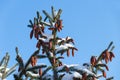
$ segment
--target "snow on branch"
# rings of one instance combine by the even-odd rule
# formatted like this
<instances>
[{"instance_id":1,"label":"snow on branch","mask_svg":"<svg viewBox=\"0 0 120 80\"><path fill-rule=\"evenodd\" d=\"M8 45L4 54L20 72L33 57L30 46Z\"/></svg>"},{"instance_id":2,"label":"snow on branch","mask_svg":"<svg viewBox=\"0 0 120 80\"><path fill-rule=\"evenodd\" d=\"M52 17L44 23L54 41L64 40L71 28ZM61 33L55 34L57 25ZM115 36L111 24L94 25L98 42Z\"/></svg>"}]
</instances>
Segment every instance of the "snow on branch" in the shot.
<instances>
[{"instance_id":1,"label":"snow on branch","mask_svg":"<svg viewBox=\"0 0 120 80\"><path fill-rule=\"evenodd\" d=\"M2 80L6 80L7 77L13 73L16 69L15 69L18 64L18 63L13 66L10 68L6 67L8 66L8 63L10 59L10 57L8 53L7 52L5 56L4 56L0 62L0 77Z\"/></svg>"}]
</instances>

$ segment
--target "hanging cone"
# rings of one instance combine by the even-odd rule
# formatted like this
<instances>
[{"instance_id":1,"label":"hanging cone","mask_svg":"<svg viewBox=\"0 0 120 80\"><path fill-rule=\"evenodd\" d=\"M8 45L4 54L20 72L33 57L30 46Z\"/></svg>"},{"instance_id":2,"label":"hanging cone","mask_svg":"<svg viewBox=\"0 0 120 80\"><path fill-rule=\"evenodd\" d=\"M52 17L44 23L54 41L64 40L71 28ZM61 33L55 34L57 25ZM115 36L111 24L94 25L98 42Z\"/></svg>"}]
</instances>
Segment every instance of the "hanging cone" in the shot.
<instances>
[{"instance_id":1,"label":"hanging cone","mask_svg":"<svg viewBox=\"0 0 120 80\"><path fill-rule=\"evenodd\" d=\"M42 76L42 69L40 67L39 71L39 75Z\"/></svg>"},{"instance_id":2,"label":"hanging cone","mask_svg":"<svg viewBox=\"0 0 120 80\"><path fill-rule=\"evenodd\" d=\"M107 71L109 71L109 69L107 65L105 66Z\"/></svg>"},{"instance_id":3,"label":"hanging cone","mask_svg":"<svg viewBox=\"0 0 120 80\"><path fill-rule=\"evenodd\" d=\"M56 60L53 56L52 61L54 65L56 62Z\"/></svg>"},{"instance_id":4,"label":"hanging cone","mask_svg":"<svg viewBox=\"0 0 120 80\"><path fill-rule=\"evenodd\" d=\"M32 39L33 35L33 30L31 30L30 35L30 39Z\"/></svg>"},{"instance_id":5,"label":"hanging cone","mask_svg":"<svg viewBox=\"0 0 120 80\"><path fill-rule=\"evenodd\" d=\"M35 55L34 57L34 65L36 65L37 61L37 57Z\"/></svg>"},{"instance_id":6,"label":"hanging cone","mask_svg":"<svg viewBox=\"0 0 120 80\"><path fill-rule=\"evenodd\" d=\"M96 63L96 61L97 61L95 56L92 56L91 59L91 63L94 67Z\"/></svg>"},{"instance_id":7,"label":"hanging cone","mask_svg":"<svg viewBox=\"0 0 120 80\"><path fill-rule=\"evenodd\" d=\"M72 55L74 58L74 49L72 49Z\"/></svg>"},{"instance_id":8,"label":"hanging cone","mask_svg":"<svg viewBox=\"0 0 120 80\"><path fill-rule=\"evenodd\" d=\"M110 52L110 60L111 62L113 57L114 58L115 57L113 53L114 52Z\"/></svg>"},{"instance_id":9,"label":"hanging cone","mask_svg":"<svg viewBox=\"0 0 120 80\"><path fill-rule=\"evenodd\" d=\"M106 72L104 71L102 73L104 78L105 77L106 79Z\"/></svg>"},{"instance_id":10,"label":"hanging cone","mask_svg":"<svg viewBox=\"0 0 120 80\"><path fill-rule=\"evenodd\" d=\"M52 46L52 40L50 40L49 43L49 47L51 50Z\"/></svg>"},{"instance_id":11,"label":"hanging cone","mask_svg":"<svg viewBox=\"0 0 120 80\"><path fill-rule=\"evenodd\" d=\"M82 76L82 80L86 80L87 77L86 73L83 73Z\"/></svg>"},{"instance_id":12,"label":"hanging cone","mask_svg":"<svg viewBox=\"0 0 120 80\"><path fill-rule=\"evenodd\" d=\"M67 53L67 57L69 57L70 56L70 52L68 48Z\"/></svg>"}]
</instances>

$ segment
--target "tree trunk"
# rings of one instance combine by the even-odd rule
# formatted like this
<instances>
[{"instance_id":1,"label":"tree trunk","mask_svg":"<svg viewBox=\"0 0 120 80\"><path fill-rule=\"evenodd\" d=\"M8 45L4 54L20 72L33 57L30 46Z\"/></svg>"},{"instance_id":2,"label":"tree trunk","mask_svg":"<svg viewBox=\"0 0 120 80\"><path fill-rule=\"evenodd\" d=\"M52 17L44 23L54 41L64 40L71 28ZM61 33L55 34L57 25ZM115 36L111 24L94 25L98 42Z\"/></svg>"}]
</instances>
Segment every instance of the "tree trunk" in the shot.
<instances>
[{"instance_id":1,"label":"tree trunk","mask_svg":"<svg viewBox=\"0 0 120 80\"><path fill-rule=\"evenodd\" d=\"M58 80L58 77L57 72L55 68L53 68L53 76L54 80Z\"/></svg>"}]
</instances>

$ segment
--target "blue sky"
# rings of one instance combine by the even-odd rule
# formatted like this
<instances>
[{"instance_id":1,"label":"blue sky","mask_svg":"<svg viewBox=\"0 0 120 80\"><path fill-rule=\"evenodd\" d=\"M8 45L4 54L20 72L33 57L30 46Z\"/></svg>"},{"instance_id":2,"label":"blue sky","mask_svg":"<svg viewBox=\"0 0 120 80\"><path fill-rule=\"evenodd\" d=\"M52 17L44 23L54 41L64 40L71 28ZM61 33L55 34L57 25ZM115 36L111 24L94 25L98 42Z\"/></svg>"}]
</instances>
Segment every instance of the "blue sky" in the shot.
<instances>
[{"instance_id":1,"label":"blue sky","mask_svg":"<svg viewBox=\"0 0 120 80\"><path fill-rule=\"evenodd\" d=\"M81 64L85 62L89 62L90 57L93 55L99 55L108 45L110 41L113 41L115 46L114 52L116 57L115 58L112 63L109 63L109 66L110 70L107 74L109 78L109 76L114 76L114 80L118 80L120 77L119 75L120 73L119 69L120 65L118 64L120 60L120 53L119 55L120 49L120 4L119 6L120 2L119 0L68 0L70 1L64 0L14 0L1 0L0 3L0 54L0 58L4 56L7 51L11 56L10 62L9 65L10 66L14 65L16 63L15 58L15 48L17 45L20 51L22 57L23 55L23 59L27 60L30 55L36 50L35 46L36 44L36 40L32 39L33 40L30 40L29 35L30 30L27 26L29 23L29 19L33 19L34 16L36 16L36 11L39 11L42 15L42 10L45 10L50 13L51 11L51 6L54 6L57 11L60 7L63 10L61 18L63 19L64 28L63 29L59 35L62 37L71 36L75 41L75 45L78 49L74 58L70 57L69 58L65 58L64 62L70 64L76 63ZM11 75L8 79L13 79Z\"/></svg>"}]
</instances>

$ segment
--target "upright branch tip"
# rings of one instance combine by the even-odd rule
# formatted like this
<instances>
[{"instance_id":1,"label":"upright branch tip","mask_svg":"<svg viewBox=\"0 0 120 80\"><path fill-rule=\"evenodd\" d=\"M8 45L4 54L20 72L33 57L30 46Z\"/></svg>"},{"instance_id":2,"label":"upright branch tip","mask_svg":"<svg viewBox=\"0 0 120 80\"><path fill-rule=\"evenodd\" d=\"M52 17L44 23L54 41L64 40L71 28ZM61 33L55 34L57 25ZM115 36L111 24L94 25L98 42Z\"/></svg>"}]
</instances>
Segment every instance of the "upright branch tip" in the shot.
<instances>
[{"instance_id":1,"label":"upright branch tip","mask_svg":"<svg viewBox=\"0 0 120 80\"><path fill-rule=\"evenodd\" d=\"M112 46L113 42L114 41L111 41L107 49L107 50Z\"/></svg>"}]
</instances>

